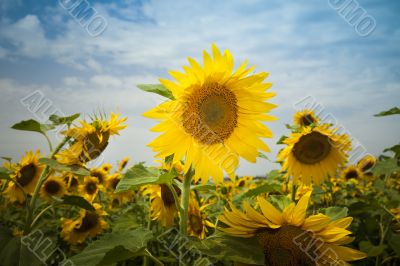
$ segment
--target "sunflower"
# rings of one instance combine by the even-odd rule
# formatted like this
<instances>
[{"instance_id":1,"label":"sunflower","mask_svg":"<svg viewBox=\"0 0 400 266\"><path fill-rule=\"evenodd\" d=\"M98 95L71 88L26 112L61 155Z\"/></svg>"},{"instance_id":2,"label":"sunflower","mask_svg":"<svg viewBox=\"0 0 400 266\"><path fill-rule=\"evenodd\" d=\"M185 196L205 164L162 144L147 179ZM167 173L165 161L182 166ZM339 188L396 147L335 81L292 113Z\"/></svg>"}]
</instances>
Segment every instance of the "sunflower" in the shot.
<instances>
[{"instance_id":1,"label":"sunflower","mask_svg":"<svg viewBox=\"0 0 400 266\"><path fill-rule=\"evenodd\" d=\"M204 205L200 207L198 203L194 198L190 198L189 204L188 227L188 231L189 235L199 237L197 238L203 239L205 238L207 233L208 233L208 228L206 227L214 227L214 223L213 225L207 218L207 216L204 212L204 209L209 205Z\"/></svg>"},{"instance_id":2,"label":"sunflower","mask_svg":"<svg viewBox=\"0 0 400 266\"><path fill-rule=\"evenodd\" d=\"M49 177L44 183L41 188L40 193L41 198L47 201L49 201L53 200L53 196L54 197L62 198L66 193L66 186L65 182L61 179L57 177Z\"/></svg>"},{"instance_id":3,"label":"sunflower","mask_svg":"<svg viewBox=\"0 0 400 266\"><path fill-rule=\"evenodd\" d=\"M89 237L94 237L100 234L109 227L106 221L101 217L108 214L102 210L102 206L96 203L92 205L96 210L92 212L88 211L82 209L78 218L74 220L70 219L62 219L62 230L60 234L62 239L68 243L73 245L82 243Z\"/></svg>"},{"instance_id":4,"label":"sunflower","mask_svg":"<svg viewBox=\"0 0 400 266\"><path fill-rule=\"evenodd\" d=\"M261 209L261 213L252 208L246 201L244 204L244 212L239 211L235 207L231 206L231 211L225 210L224 214L220 217L220 221L229 227L218 228L222 231L233 236L248 238L255 236L261 246L264 250L265 258L265 265L275 266L288 265L349 265L344 262L366 258L366 254L350 248L342 246L353 241L354 238L349 236L352 233L346 229L352 222L352 218L348 217L335 220L321 213L306 217L306 212L311 192L307 192L298 202L297 205L293 203L286 207L282 212L262 197L257 197L257 202Z\"/></svg>"},{"instance_id":5,"label":"sunflower","mask_svg":"<svg viewBox=\"0 0 400 266\"><path fill-rule=\"evenodd\" d=\"M247 186L248 186L249 183L253 180L253 176L244 176L240 178L235 182L236 187L242 187L240 188Z\"/></svg>"},{"instance_id":6,"label":"sunflower","mask_svg":"<svg viewBox=\"0 0 400 266\"><path fill-rule=\"evenodd\" d=\"M66 136L71 137L73 141L69 148L59 152L56 156L57 160L61 163L70 165L86 163L87 162L97 158L105 149L107 147L110 136L118 134L118 132L126 127L126 125L121 124L127 120L124 118L120 119L118 114L111 113L111 117L109 121L103 119L96 116L91 123L84 121L80 121L80 127L74 127L62 133Z\"/></svg>"},{"instance_id":7,"label":"sunflower","mask_svg":"<svg viewBox=\"0 0 400 266\"><path fill-rule=\"evenodd\" d=\"M89 177L85 177L83 184L79 185L78 190L81 195L83 195L84 198L91 202L95 199L100 189L102 189L102 185L98 183L100 182L98 180L96 177L87 176Z\"/></svg>"},{"instance_id":8,"label":"sunflower","mask_svg":"<svg viewBox=\"0 0 400 266\"><path fill-rule=\"evenodd\" d=\"M151 216L153 220L157 220L164 227L172 227L174 224L174 220L177 212L176 205L173 193L167 185L162 184L160 185L148 185L144 187L143 194L145 195L149 194L150 196L151 208L150 206L151 212Z\"/></svg>"},{"instance_id":9,"label":"sunflower","mask_svg":"<svg viewBox=\"0 0 400 266\"><path fill-rule=\"evenodd\" d=\"M124 157L126 158L123 158L119 164L119 166L118 171L121 172L127 165L129 161L129 157Z\"/></svg>"},{"instance_id":10,"label":"sunflower","mask_svg":"<svg viewBox=\"0 0 400 266\"><path fill-rule=\"evenodd\" d=\"M40 151L36 151L36 153L29 151L22 157L21 161L17 164L12 166L13 170L13 174L11 174L11 178L16 182L9 182L7 188L4 193L5 195L12 203L17 201L21 203L25 202L25 194L32 194L43 170L44 166L39 163Z\"/></svg>"},{"instance_id":11,"label":"sunflower","mask_svg":"<svg viewBox=\"0 0 400 266\"><path fill-rule=\"evenodd\" d=\"M68 191L73 192L71 191L76 191L78 189L79 181L78 177L71 173L67 172L66 172L62 174L62 178L64 181L68 190Z\"/></svg>"},{"instance_id":12,"label":"sunflower","mask_svg":"<svg viewBox=\"0 0 400 266\"><path fill-rule=\"evenodd\" d=\"M112 165L109 163L104 163L101 167L101 169L108 173L110 173L111 168L112 170Z\"/></svg>"},{"instance_id":13,"label":"sunflower","mask_svg":"<svg viewBox=\"0 0 400 266\"><path fill-rule=\"evenodd\" d=\"M294 124L301 127L306 127L312 125L316 125L319 123L319 119L315 114L313 110L308 109L304 109L304 110L296 112L294 115L293 120Z\"/></svg>"},{"instance_id":14,"label":"sunflower","mask_svg":"<svg viewBox=\"0 0 400 266\"><path fill-rule=\"evenodd\" d=\"M316 127L306 127L300 132L292 133L290 137L283 141L287 146L278 153L278 160L283 162L281 171L287 171L287 174L293 177L294 182L300 181L308 185L312 183L320 184L326 177L335 175L337 168L345 164L348 155L347 153L351 148L351 143L347 135L339 135L329 128L329 125L324 124Z\"/></svg>"},{"instance_id":15,"label":"sunflower","mask_svg":"<svg viewBox=\"0 0 400 266\"><path fill-rule=\"evenodd\" d=\"M361 159L357 164L357 167L362 170L361 171L365 172L371 169L376 163L376 158L374 156L370 155L367 155Z\"/></svg>"},{"instance_id":16,"label":"sunflower","mask_svg":"<svg viewBox=\"0 0 400 266\"><path fill-rule=\"evenodd\" d=\"M123 204L131 200L134 196L133 191L130 190L125 192L115 192L115 190L117 186L121 179L121 173L116 172L108 177L106 187L107 188L111 197L111 207L115 207L119 205Z\"/></svg>"},{"instance_id":17,"label":"sunflower","mask_svg":"<svg viewBox=\"0 0 400 266\"><path fill-rule=\"evenodd\" d=\"M356 166L352 166L354 165L350 166L349 166L343 169L341 173L340 178L341 181L356 180L362 180L363 178L363 173L361 169Z\"/></svg>"},{"instance_id":18,"label":"sunflower","mask_svg":"<svg viewBox=\"0 0 400 266\"><path fill-rule=\"evenodd\" d=\"M100 168L92 168L90 171L90 176L98 178L99 184L104 184L106 181L108 177L108 176L107 172Z\"/></svg>"},{"instance_id":19,"label":"sunflower","mask_svg":"<svg viewBox=\"0 0 400 266\"><path fill-rule=\"evenodd\" d=\"M183 66L185 73L174 71L169 72L176 82L160 79L161 83L173 94L174 99L164 103L145 113L146 117L161 120L161 123L151 130L163 133L148 145L157 153L157 157L164 158L174 153L174 162L180 161L185 156L185 174L193 166L195 170L194 179L196 183L200 178L205 184L211 176L216 183L223 181L224 171L234 180L240 156L251 162L255 162L260 150L268 152L269 148L260 138L265 137L272 138L272 133L262 122L276 119L266 113L277 106L266 101L276 94L265 91L271 87L271 83L263 83L264 79L269 75L265 72L249 75L255 67L246 68L247 62L243 63L237 70L233 71L234 63L231 53L227 49L223 55L213 43L212 48L213 59L205 50L203 53L204 67L189 57L190 67Z\"/></svg>"}]
</instances>

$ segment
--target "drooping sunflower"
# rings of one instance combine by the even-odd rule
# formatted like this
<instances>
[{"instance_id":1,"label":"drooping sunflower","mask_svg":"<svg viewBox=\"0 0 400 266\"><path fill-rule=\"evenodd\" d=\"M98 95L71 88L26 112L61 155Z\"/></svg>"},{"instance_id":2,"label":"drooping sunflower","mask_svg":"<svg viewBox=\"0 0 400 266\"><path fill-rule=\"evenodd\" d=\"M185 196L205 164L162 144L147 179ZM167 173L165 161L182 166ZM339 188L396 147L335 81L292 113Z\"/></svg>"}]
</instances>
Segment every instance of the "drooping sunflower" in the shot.
<instances>
[{"instance_id":1,"label":"drooping sunflower","mask_svg":"<svg viewBox=\"0 0 400 266\"><path fill-rule=\"evenodd\" d=\"M100 168L92 168L90 171L90 176L98 178L99 184L104 184L108 178L108 176L107 172Z\"/></svg>"},{"instance_id":2,"label":"drooping sunflower","mask_svg":"<svg viewBox=\"0 0 400 266\"><path fill-rule=\"evenodd\" d=\"M80 121L80 127L74 127L62 133L65 135L74 139L69 148L61 151L55 156L60 163L71 165L85 163L97 158L105 149L107 147L110 136L117 134L121 130L127 126L122 124L127 118L119 119L119 114L112 113L109 122L100 117L94 117L91 123L84 121Z\"/></svg>"},{"instance_id":3,"label":"drooping sunflower","mask_svg":"<svg viewBox=\"0 0 400 266\"><path fill-rule=\"evenodd\" d=\"M49 177L44 183L41 188L40 193L41 198L47 201L50 201L54 199L51 197L55 197L62 198L66 193L66 185L64 181L61 178L57 177Z\"/></svg>"},{"instance_id":4,"label":"drooping sunflower","mask_svg":"<svg viewBox=\"0 0 400 266\"><path fill-rule=\"evenodd\" d=\"M294 182L300 181L308 185L313 182L318 185L329 176L334 176L338 168L346 163L348 152L351 148L351 143L347 135L343 134L338 134L333 130L328 127L330 126L326 124L314 127L307 127L299 132L292 133L290 137L283 141L287 146L278 153L278 160L283 162L281 171L287 171L287 174L293 177Z\"/></svg>"},{"instance_id":5,"label":"drooping sunflower","mask_svg":"<svg viewBox=\"0 0 400 266\"><path fill-rule=\"evenodd\" d=\"M91 202L95 199L100 189L102 189L102 185L101 185L96 177L88 176L89 177L85 177L84 180L83 184L79 185L78 190L81 195L86 199Z\"/></svg>"},{"instance_id":6,"label":"drooping sunflower","mask_svg":"<svg viewBox=\"0 0 400 266\"><path fill-rule=\"evenodd\" d=\"M20 162L12 167L14 172L11 175L11 177L15 182L9 182L7 188L4 193L11 203L18 201L20 203L25 202L25 194L29 195L33 193L34 189L44 168L44 166L39 163L40 151L36 151L36 153L29 151L22 157ZM16 181L18 185L15 183Z\"/></svg>"},{"instance_id":7,"label":"drooping sunflower","mask_svg":"<svg viewBox=\"0 0 400 266\"><path fill-rule=\"evenodd\" d=\"M319 119L315 114L313 110L308 109L304 109L304 110L296 112L294 115L293 120L294 124L301 127L305 127L309 126L313 124L316 125L319 123Z\"/></svg>"},{"instance_id":8,"label":"drooping sunflower","mask_svg":"<svg viewBox=\"0 0 400 266\"><path fill-rule=\"evenodd\" d=\"M353 179L358 180L362 180L363 178L363 173L361 169L356 166L352 165L343 169L340 176L341 181L347 181Z\"/></svg>"},{"instance_id":9,"label":"drooping sunflower","mask_svg":"<svg viewBox=\"0 0 400 266\"><path fill-rule=\"evenodd\" d=\"M213 228L214 224L210 222L207 218L207 216L204 212L204 210L207 206L208 205L204 205L200 207L197 201L192 197L191 197L189 202L188 221L188 231L189 235L195 236L201 239L204 239L209 231L207 227L209 227Z\"/></svg>"},{"instance_id":10,"label":"drooping sunflower","mask_svg":"<svg viewBox=\"0 0 400 266\"><path fill-rule=\"evenodd\" d=\"M92 212L88 211L82 209L78 218L74 220L72 219L62 219L62 230L60 234L62 239L68 243L73 245L82 243L89 237L94 237L100 234L109 227L106 221L101 217L108 214L102 210L102 206L96 203L92 205L96 210Z\"/></svg>"},{"instance_id":11,"label":"drooping sunflower","mask_svg":"<svg viewBox=\"0 0 400 266\"><path fill-rule=\"evenodd\" d=\"M195 170L194 179L196 183L200 178L205 184L211 176L216 183L223 181L224 171L234 180L240 156L251 162L255 162L260 150L268 152L269 148L260 138L272 138L272 133L262 122L276 120L267 113L277 105L265 102L276 94L271 92L266 92L272 85L263 81L268 77L267 73L250 74L254 69L254 67L247 68L247 60L235 72L233 58L229 50L225 50L223 55L213 43L212 48L212 58L205 50L203 53L204 67L189 57L190 67L184 66L184 73L176 71L169 72L176 82L160 79L161 83L173 94L174 99L164 103L145 113L145 117L162 120L152 131L163 133L148 145L157 153L157 157L164 158L174 153L174 163L185 157L185 174L192 166Z\"/></svg>"},{"instance_id":12,"label":"drooping sunflower","mask_svg":"<svg viewBox=\"0 0 400 266\"><path fill-rule=\"evenodd\" d=\"M157 220L162 226L168 228L173 226L175 217L176 217L177 211L176 205L173 193L167 185L163 184L159 185L148 185L144 187L143 192L144 195L150 195L150 200L151 204L150 208L151 212L151 216L153 220Z\"/></svg>"},{"instance_id":13,"label":"drooping sunflower","mask_svg":"<svg viewBox=\"0 0 400 266\"><path fill-rule=\"evenodd\" d=\"M376 158L374 156L370 155L367 155L364 157L359 161L358 160L357 167L363 172L365 172L371 169L376 163Z\"/></svg>"},{"instance_id":14,"label":"drooping sunflower","mask_svg":"<svg viewBox=\"0 0 400 266\"><path fill-rule=\"evenodd\" d=\"M257 202L261 209L261 213L254 209L246 201L244 204L244 213L231 206L231 211L226 209L224 213L219 220L229 227L218 228L222 231L233 236L248 238L255 236L261 246L264 250L265 258L265 265L273 266L290 265L349 265L345 262L366 258L366 254L348 247L342 246L351 243L354 238L349 236L352 232L346 229L352 223L352 218L348 217L335 220L321 213L306 217L306 212L311 192L307 192L298 202L297 205L293 203L288 206L281 212L265 199L261 197L257 197Z\"/></svg>"},{"instance_id":15,"label":"drooping sunflower","mask_svg":"<svg viewBox=\"0 0 400 266\"><path fill-rule=\"evenodd\" d=\"M119 166L118 171L120 172L126 167L128 163L130 158L128 157L124 157L126 158L123 158L119 164Z\"/></svg>"}]
</instances>

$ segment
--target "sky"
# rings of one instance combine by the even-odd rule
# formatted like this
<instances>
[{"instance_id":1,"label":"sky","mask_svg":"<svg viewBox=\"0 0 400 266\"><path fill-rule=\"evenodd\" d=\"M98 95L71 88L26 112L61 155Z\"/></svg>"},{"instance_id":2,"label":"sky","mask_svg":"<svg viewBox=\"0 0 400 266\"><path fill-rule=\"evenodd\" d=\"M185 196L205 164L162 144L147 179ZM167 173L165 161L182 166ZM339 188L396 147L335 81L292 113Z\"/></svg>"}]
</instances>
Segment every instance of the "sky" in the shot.
<instances>
[{"instance_id":1,"label":"sky","mask_svg":"<svg viewBox=\"0 0 400 266\"><path fill-rule=\"evenodd\" d=\"M142 113L163 101L162 97L141 91L135 85L143 83L158 83L158 78L168 78L167 70L180 70L189 56L200 60L203 50L210 50L213 42L221 49L230 49L237 65L247 59L251 65L257 65L256 70L270 73L268 80L277 96L270 100L279 106L271 113L279 119L266 125L274 132L274 138L265 140L272 150L267 156L272 160L259 159L255 165L241 160L238 175L262 175L278 166L273 163L276 153L282 146L275 144L282 134L289 134L284 124L291 123L293 113L305 104L316 106L322 115L331 118L350 135L357 147L361 147L368 153L378 155L385 148L398 143L400 124L397 117L376 118L372 115L400 104L400 2L396 0L357 1L353 0L323 0L286 1L254 0L241 1L189 0L119 0L115 1L75 0L0 0L0 156L13 157L16 161L28 150L40 149L44 155L49 153L46 141L40 134L12 130L10 126L22 120L35 119L44 123L52 111L68 115L80 112L84 118L96 112L120 112L127 120L128 127L117 136L111 138L109 146L99 161L114 163L129 155L133 163L143 161L154 165L154 153L145 145L157 136L148 130L157 122L143 117ZM22 101L33 93L39 93L48 106L33 112Z\"/></svg>"}]
</instances>

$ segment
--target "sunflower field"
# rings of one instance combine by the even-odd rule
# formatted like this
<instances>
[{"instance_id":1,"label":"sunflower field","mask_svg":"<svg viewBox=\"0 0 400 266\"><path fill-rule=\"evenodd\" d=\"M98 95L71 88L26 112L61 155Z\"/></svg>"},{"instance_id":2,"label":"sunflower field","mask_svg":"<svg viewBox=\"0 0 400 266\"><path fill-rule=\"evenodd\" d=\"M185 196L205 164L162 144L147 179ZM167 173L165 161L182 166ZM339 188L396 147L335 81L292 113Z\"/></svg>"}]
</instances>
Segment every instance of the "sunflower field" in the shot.
<instances>
[{"instance_id":1,"label":"sunflower field","mask_svg":"<svg viewBox=\"0 0 400 266\"><path fill-rule=\"evenodd\" d=\"M351 138L333 124L324 122L315 110L305 109L293 114L292 125L287 125L287 133L275 144L267 140L274 135L267 124L280 122L269 112L274 109L272 84L267 81L268 73L255 71L254 67L247 66L247 61L235 68L233 57L229 50L221 51L213 44L210 52L203 51L203 63L190 58L183 72L170 71L171 79L160 79L160 84L142 84L137 86L142 90L166 97L164 102L143 114L147 118L157 120L157 125L150 130L159 134L148 146L153 150L157 167L140 162L132 163L127 156L93 167L91 162L97 159L109 146L109 139L123 133L127 118L117 113L101 114L85 117L75 114L65 117L51 115L45 125L32 119L22 121L10 126L27 134L40 134L48 140L50 153L37 150L28 151L17 161L4 156L0 174L0 265L60 265L69 266L108 265L179 266L234 265L400 265L400 143L385 149L380 157L364 154L350 160L353 144ZM241 160L255 163L257 159L277 162L282 166L261 176L237 176L236 171ZM63 138L53 144L48 137L48 131L59 131ZM269 145L279 145L280 151L275 158L268 157ZM375 116L399 115L400 108L394 107Z\"/></svg>"}]
</instances>

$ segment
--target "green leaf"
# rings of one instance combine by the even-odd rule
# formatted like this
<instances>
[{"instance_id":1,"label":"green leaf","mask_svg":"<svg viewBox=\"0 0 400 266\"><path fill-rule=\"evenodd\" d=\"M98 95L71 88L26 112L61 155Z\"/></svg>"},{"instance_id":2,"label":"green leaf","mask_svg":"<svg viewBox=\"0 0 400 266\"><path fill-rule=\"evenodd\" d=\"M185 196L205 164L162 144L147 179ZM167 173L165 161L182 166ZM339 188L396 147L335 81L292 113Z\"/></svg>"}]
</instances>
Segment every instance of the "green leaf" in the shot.
<instances>
[{"instance_id":1,"label":"green leaf","mask_svg":"<svg viewBox=\"0 0 400 266\"><path fill-rule=\"evenodd\" d=\"M86 200L82 197L73 195L66 195L68 196L64 196L63 199L62 204L72 205L75 206L85 209L89 211L95 211L95 208Z\"/></svg>"},{"instance_id":2,"label":"green leaf","mask_svg":"<svg viewBox=\"0 0 400 266\"><path fill-rule=\"evenodd\" d=\"M277 144L284 144L284 142L288 137L284 135L282 136L281 137L277 142Z\"/></svg>"},{"instance_id":3,"label":"green leaf","mask_svg":"<svg viewBox=\"0 0 400 266\"><path fill-rule=\"evenodd\" d=\"M382 161L378 161L374 167L372 171L373 174L378 177L384 175L384 176L388 176L395 172L398 172L400 169L395 158L389 158L387 159Z\"/></svg>"},{"instance_id":4,"label":"green leaf","mask_svg":"<svg viewBox=\"0 0 400 266\"><path fill-rule=\"evenodd\" d=\"M326 208L318 209L320 210L318 211L326 215L332 219L334 221L339 219L344 218L348 215L348 208L346 207L330 207Z\"/></svg>"},{"instance_id":5,"label":"green leaf","mask_svg":"<svg viewBox=\"0 0 400 266\"><path fill-rule=\"evenodd\" d=\"M76 175L83 176L88 176L90 175L90 171L87 169L81 166L77 165L67 165L61 164L55 160L50 158L40 158L39 161L41 163L47 165L54 170L61 172L67 172L72 173Z\"/></svg>"},{"instance_id":6,"label":"green leaf","mask_svg":"<svg viewBox=\"0 0 400 266\"><path fill-rule=\"evenodd\" d=\"M164 85L160 84L140 84L136 86L142 90L147 92L151 92L162 96L167 98L173 100L175 99L173 95L170 90L167 89Z\"/></svg>"},{"instance_id":7,"label":"green leaf","mask_svg":"<svg viewBox=\"0 0 400 266\"><path fill-rule=\"evenodd\" d=\"M274 192L279 191L280 187L280 185L276 184L264 184L262 185L257 187L253 189L251 189L243 194L238 196L237 199L237 200L241 200L247 198L258 196L259 194L266 193Z\"/></svg>"},{"instance_id":8,"label":"green leaf","mask_svg":"<svg viewBox=\"0 0 400 266\"><path fill-rule=\"evenodd\" d=\"M191 190L203 191L204 192L214 191L216 190L216 186L215 185L207 184L201 184L197 185L191 186Z\"/></svg>"},{"instance_id":9,"label":"green leaf","mask_svg":"<svg viewBox=\"0 0 400 266\"><path fill-rule=\"evenodd\" d=\"M21 122L14 124L11 128L18 130L29 131L37 132L42 134L45 135L46 131L56 128L52 125L42 124L36 121L36 120L31 119L29 120L21 121Z\"/></svg>"},{"instance_id":10,"label":"green leaf","mask_svg":"<svg viewBox=\"0 0 400 266\"><path fill-rule=\"evenodd\" d=\"M400 235L395 233L391 231L390 232L388 235L388 243L391 248L395 251L398 257L400 257Z\"/></svg>"},{"instance_id":11,"label":"green leaf","mask_svg":"<svg viewBox=\"0 0 400 266\"><path fill-rule=\"evenodd\" d=\"M396 145L391 147L384 150L384 152L388 152L389 151L394 152L395 156L395 158L400 158L400 144L398 144Z\"/></svg>"},{"instance_id":12,"label":"green leaf","mask_svg":"<svg viewBox=\"0 0 400 266\"><path fill-rule=\"evenodd\" d=\"M284 195L270 195L269 198L270 202L280 209L282 211L288 206L294 202L288 197Z\"/></svg>"},{"instance_id":13,"label":"green leaf","mask_svg":"<svg viewBox=\"0 0 400 266\"><path fill-rule=\"evenodd\" d=\"M201 241L193 242L195 247L202 253L210 257L214 258L218 260L226 260L244 263L249 264L264 265L264 255L263 250L255 238L240 238L229 236L225 234L219 232Z\"/></svg>"},{"instance_id":14,"label":"green leaf","mask_svg":"<svg viewBox=\"0 0 400 266\"><path fill-rule=\"evenodd\" d=\"M260 152L258 156L260 158L262 158L269 161L271 160L266 156L268 155L264 155L266 154Z\"/></svg>"},{"instance_id":15,"label":"green leaf","mask_svg":"<svg viewBox=\"0 0 400 266\"><path fill-rule=\"evenodd\" d=\"M71 258L72 262L77 266L93 266L102 264L103 258L107 264L115 263L121 260L127 260L126 256L127 252L123 251L123 256L119 257L119 252L113 250L122 251L122 248L132 253L132 257L136 256L142 253L146 247L148 241L153 237L151 231L141 228L131 231L118 231L105 234L95 241L91 243L80 253Z\"/></svg>"},{"instance_id":16,"label":"green leaf","mask_svg":"<svg viewBox=\"0 0 400 266\"><path fill-rule=\"evenodd\" d=\"M21 242L21 237L15 237L10 239L3 249L0 253L0 259L1 265L14 266L36 266L43 265L27 246ZM39 251L38 254L42 254ZM34 246L37 247L39 246Z\"/></svg>"},{"instance_id":17,"label":"green leaf","mask_svg":"<svg viewBox=\"0 0 400 266\"><path fill-rule=\"evenodd\" d=\"M71 125L73 121L79 117L81 115L78 113L75 114L70 116L62 117L59 116L54 114L52 115L50 115L49 119L53 124L54 125L58 125L67 124L69 126Z\"/></svg>"},{"instance_id":18,"label":"green leaf","mask_svg":"<svg viewBox=\"0 0 400 266\"><path fill-rule=\"evenodd\" d=\"M142 164L137 164L130 168L124 175L118 184L117 189L116 187L116 192L120 192L125 191L130 189L134 189L143 185L150 184L172 184L172 181L175 176L176 175L172 172L163 173L163 171L157 168L153 167L146 167Z\"/></svg>"},{"instance_id":19,"label":"green leaf","mask_svg":"<svg viewBox=\"0 0 400 266\"><path fill-rule=\"evenodd\" d=\"M13 161L12 160L12 158L11 157L7 157L4 156L0 157L0 158L9 162Z\"/></svg>"},{"instance_id":20,"label":"green leaf","mask_svg":"<svg viewBox=\"0 0 400 266\"><path fill-rule=\"evenodd\" d=\"M400 108L396 107L394 107L386 111L384 111L374 115L376 117L388 116L391 115L400 114Z\"/></svg>"},{"instance_id":21,"label":"green leaf","mask_svg":"<svg viewBox=\"0 0 400 266\"><path fill-rule=\"evenodd\" d=\"M9 179L9 177L10 171L7 169L3 167L0 167L0 179Z\"/></svg>"},{"instance_id":22,"label":"green leaf","mask_svg":"<svg viewBox=\"0 0 400 266\"><path fill-rule=\"evenodd\" d=\"M267 178L270 180L274 180L279 179L282 175L281 171L277 170L272 170L267 174Z\"/></svg>"},{"instance_id":23,"label":"green leaf","mask_svg":"<svg viewBox=\"0 0 400 266\"><path fill-rule=\"evenodd\" d=\"M383 253L387 246L385 245L374 246L371 242L367 241L361 241L359 244L360 250L363 252L367 253L369 257L374 257L378 256Z\"/></svg>"}]
</instances>

